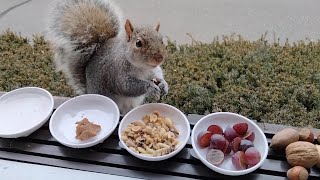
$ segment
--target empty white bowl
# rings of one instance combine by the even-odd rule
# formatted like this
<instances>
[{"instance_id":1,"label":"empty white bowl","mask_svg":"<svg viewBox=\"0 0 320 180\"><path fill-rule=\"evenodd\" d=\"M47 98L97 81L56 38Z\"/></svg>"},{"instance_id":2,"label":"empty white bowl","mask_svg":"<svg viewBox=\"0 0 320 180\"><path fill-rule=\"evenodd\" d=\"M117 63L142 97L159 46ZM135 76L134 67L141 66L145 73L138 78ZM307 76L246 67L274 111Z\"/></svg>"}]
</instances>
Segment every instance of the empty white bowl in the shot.
<instances>
[{"instance_id":1,"label":"empty white bowl","mask_svg":"<svg viewBox=\"0 0 320 180\"><path fill-rule=\"evenodd\" d=\"M108 97L96 94L87 94L75 97L65 102L60 106L56 110L51 117L49 125L49 128L52 135L57 141L66 146L74 148L84 148L96 145L103 142L107 138L108 138L115 129L119 121L120 116L118 107L115 102ZM101 126L101 130L95 136L83 141L76 139L76 122L80 121L84 118L87 118L91 122Z\"/></svg>"},{"instance_id":2,"label":"empty white bowl","mask_svg":"<svg viewBox=\"0 0 320 180\"><path fill-rule=\"evenodd\" d=\"M119 126L118 133L120 141L120 146L126 149L129 153L138 158L149 161L159 161L167 159L175 155L183 149L187 142L190 136L190 127L189 122L185 115L178 109L170 105L162 103L148 103L150 104L145 104L137 107L132 110L125 115L121 121ZM179 132L179 136L177 138L180 142L180 146L174 151L168 154L160 156L149 156L137 153L131 150L125 143L121 138L121 133L128 125L134 121L138 120L142 120L143 116L147 114L153 113L154 111L158 111L162 115L171 119Z\"/></svg>"},{"instance_id":3,"label":"empty white bowl","mask_svg":"<svg viewBox=\"0 0 320 180\"><path fill-rule=\"evenodd\" d=\"M35 87L24 87L11 91L0 97L0 137L7 138L11 138L24 137L29 135L33 132L40 128L49 118L53 110L54 101L52 95L46 90L41 88Z\"/></svg>"},{"instance_id":4,"label":"empty white bowl","mask_svg":"<svg viewBox=\"0 0 320 180\"><path fill-rule=\"evenodd\" d=\"M194 151L199 159L209 168L216 172L226 175L235 176L243 175L252 172L261 166L261 165L265 160L267 156L268 152L268 145L267 140L262 130L253 122L247 118L241 115L233 113L227 112L216 112L218 113L213 113L206 116L200 119L195 125L192 131L191 140ZM255 134L255 139L253 143L255 148L260 152L261 158L260 162L254 166L244 170L238 170L233 166L231 158L233 154L226 156L223 163L218 166L213 165L206 160L206 155L208 151L208 148L203 148L198 144L197 139L198 134L202 131L206 131L208 127L213 124L219 125L223 130L229 125L233 125L240 122L244 122L248 124L249 130L253 130Z\"/></svg>"}]
</instances>

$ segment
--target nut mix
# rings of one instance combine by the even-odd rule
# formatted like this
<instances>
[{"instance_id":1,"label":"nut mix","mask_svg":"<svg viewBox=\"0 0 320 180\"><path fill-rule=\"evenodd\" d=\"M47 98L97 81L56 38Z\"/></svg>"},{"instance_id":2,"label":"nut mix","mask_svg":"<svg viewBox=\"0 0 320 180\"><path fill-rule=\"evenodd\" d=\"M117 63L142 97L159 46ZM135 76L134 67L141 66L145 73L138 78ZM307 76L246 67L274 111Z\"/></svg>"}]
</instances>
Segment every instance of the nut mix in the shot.
<instances>
[{"instance_id":1,"label":"nut mix","mask_svg":"<svg viewBox=\"0 0 320 180\"><path fill-rule=\"evenodd\" d=\"M320 145L314 144L315 136L311 128L302 128L298 131L292 128L286 128L281 131L277 132L272 138L271 145L270 147L275 151L280 150L285 150L287 162L293 167L287 171L287 176L289 180L304 180L308 179L309 173L305 170L314 166L320 168ZM320 143L320 133L318 139L318 143Z\"/></svg>"},{"instance_id":2,"label":"nut mix","mask_svg":"<svg viewBox=\"0 0 320 180\"><path fill-rule=\"evenodd\" d=\"M161 156L172 152L179 147L180 143L177 139L179 133L171 119L163 116L161 116L159 112L155 111L153 113L146 115L140 120L135 121L131 123L123 130L121 134L121 138L130 149L137 153L152 156Z\"/></svg>"}]
</instances>

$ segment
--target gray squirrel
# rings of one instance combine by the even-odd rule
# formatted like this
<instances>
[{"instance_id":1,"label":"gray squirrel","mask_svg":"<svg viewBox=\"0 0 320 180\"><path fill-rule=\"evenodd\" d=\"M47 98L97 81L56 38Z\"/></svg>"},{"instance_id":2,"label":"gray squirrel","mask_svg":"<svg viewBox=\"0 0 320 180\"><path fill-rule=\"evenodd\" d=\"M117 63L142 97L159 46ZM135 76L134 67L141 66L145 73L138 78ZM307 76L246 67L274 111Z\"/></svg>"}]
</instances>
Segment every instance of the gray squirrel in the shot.
<instances>
[{"instance_id":1,"label":"gray squirrel","mask_svg":"<svg viewBox=\"0 0 320 180\"><path fill-rule=\"evenodd\" d=\"M162 36L159 32L159 23L154 26L133 26L129 19L124 20L118 7L108 0L61 0L54 3L53 8L50 12L47 31L48 39L54 53L54 60L57 70L62 72L65 76L68 84L72 87L77 94L99 94L104 95L115 101L119 108L121 113L125 114L132 109L142 104L146 96L150 97L157 101L163 96L168 93L168 85L163 76L163 72L161 66L167 56L165 47Z\"/></svg>"}]
</instances>

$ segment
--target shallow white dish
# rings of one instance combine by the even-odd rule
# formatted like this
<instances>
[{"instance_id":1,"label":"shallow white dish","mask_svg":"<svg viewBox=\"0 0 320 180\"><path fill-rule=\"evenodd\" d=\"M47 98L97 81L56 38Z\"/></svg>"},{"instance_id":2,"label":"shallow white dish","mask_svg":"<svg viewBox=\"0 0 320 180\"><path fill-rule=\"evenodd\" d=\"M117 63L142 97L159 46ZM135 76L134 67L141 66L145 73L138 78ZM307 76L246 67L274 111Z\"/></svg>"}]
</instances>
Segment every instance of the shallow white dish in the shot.
<instances>
[{"instance_id":1,"label":"shallow white dish","mask_svg":"<svg viewBox=\"0 0 320 180\"><path fill-rule=\"evenodd\" d=\"M150 104L145 104L137 107L132 110L125 115L121 121L119 126L118 133L120 141L120 146L126 149L130 153L134 156L141 159L149 161L159 161L167 159L175 155L183 149L187 142L190 136L190 125L188 120L184 114L178 109L170 105L162 103L148 103ZM178 140L181 142L179 147L174 151L168 154L162 156L158 156L154 157L136 153L129 148L121 138L121 133L131 122L142 119L143 116L147 114L153 113L154 111L158 111L162 115L167 117L171 119L179 132Z\"/></svg>"},{"instance_id":2,"label":"shallow white dish","mask_svg":"<svg viewBox=\"0 0 320 180\"><path fill-rule=\"evenodd\" d=\"M40 128L49 118L53 110L54 102L52 95L46 90L41 88L35 87L24 87L9 92L0 97L0 137L7 138L11 138L24 137L29 135L33 132Z\"/></svg>"},{"instance_id":3,"label":"shallow white dish","mask_svg":"<svg viewBox=\"0 0 320 180\"><path fill-rule=\"evenodd\" d=\"M109 98L105 96L94 94L85 94L73 98L67 101L57 108L53 114L50 119L49 128L52 135L57 141L66 146L74 148L84 148L96 145L103 142L107 138L108 138L115 129L119 121L120 116L118 107L114 101ZM101 130L97 134L97 135L87 140L81 141L75 138L76 136L76 122L80 121L84 118L88 118L89 121L93 123L101 126Z\"/></svg>"},{"instance_id":4,"label":"shallow white dish","mask_svg":"<svg viewBox=\"0 0 320 180\"><path fill-rule=\"evenodd\" d=\"M233 176L237 176L247 174L259 168L266 158L268 153L268 145L267 140L262 130L253 122L247 118L241 115L233 113L227 112L216 112L218 113L213 113L206 116L200 119L195 125L192 131L191 138L193 149L197 157L196 158L200 159L202 163L203 163L209 168L216 172L227 175ZM255 148L257 148L261 155L261 159L259 163L252 167L244 170L236 170L232 163L231 159L232 155L227 156L222 164L218 166L213 165L206 160L206 154L209 148L201 148L197 142L197 138L198 134L202 131L206 131L209 125L215 124L219 125L224 130L228 125L232 125L240 122L244 122L248 123L249 130L253 130L255 134L255 139L253 143Z\"/></svg>"}]
</instances>

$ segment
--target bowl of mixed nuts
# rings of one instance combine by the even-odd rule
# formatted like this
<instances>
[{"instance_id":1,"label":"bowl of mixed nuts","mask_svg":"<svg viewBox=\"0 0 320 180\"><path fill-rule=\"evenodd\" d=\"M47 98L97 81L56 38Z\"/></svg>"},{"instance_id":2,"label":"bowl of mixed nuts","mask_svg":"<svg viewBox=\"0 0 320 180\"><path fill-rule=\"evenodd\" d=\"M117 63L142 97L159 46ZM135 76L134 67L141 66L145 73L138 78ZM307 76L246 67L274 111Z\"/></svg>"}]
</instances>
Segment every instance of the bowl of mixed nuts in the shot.
<instances>
[{"instance_id":1,"label":"bowl of mixed nuts","mask_svg":"<svg viewBox=\"0 0 320 180\"><path fill-rule=\"evenodd\" d=\"M167 159L175 155L183 149L189 139L190 133L190 125L185 115L178 109L170 105L162 103L148 103L140 106L130 111L124 116L119 125L118 134L120 138L120 145L135 157L149 161L158 161Z\"/></svg>"}]
</instances>

